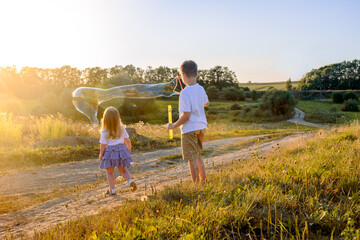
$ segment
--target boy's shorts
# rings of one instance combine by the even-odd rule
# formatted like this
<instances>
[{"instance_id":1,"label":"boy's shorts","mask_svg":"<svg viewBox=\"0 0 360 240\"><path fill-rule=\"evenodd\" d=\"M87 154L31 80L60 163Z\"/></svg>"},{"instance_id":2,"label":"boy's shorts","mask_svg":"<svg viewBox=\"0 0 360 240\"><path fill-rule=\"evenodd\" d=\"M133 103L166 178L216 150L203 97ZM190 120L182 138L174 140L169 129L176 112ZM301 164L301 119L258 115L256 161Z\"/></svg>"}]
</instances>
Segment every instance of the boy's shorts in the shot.
<instances>
[{"instance_id":1,"label":"boy's shorts","mask_svg":"<svg viewBox=\"0 0 360 240\"><path fill-rule=\"evenodd\" d=\"M201 129L203 130L190 131L192 132L185 133L181 135L181 144L183 160L190 161L196 160L201 154L201 151L203 147L202 145L206 129Z\"/></svg>"}]
</instances>

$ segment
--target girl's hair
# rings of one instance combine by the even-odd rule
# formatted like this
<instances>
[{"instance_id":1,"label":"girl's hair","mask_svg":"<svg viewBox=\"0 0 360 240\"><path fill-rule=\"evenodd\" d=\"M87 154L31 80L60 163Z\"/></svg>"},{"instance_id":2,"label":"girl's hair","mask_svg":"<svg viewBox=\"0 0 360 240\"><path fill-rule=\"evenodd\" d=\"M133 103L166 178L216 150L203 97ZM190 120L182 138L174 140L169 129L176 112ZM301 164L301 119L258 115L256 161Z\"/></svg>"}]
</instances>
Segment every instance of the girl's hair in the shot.
<instances>
[{"instance_id":1,"label":"girl's hair","mask_svg":"<svg viewBox=\"0 0 360 240\"><path fill-rule=\"evenodd\" d=\"M108 135L105 137L108 139L116 139L121 137L122 133L121 127L122 125L119 112L116 108L112 107L109 107L105 109L102 120L101 121L101 126L102 124L101 130L103 131L104 129L108 130Z\"/></svg>"}]
</instances>

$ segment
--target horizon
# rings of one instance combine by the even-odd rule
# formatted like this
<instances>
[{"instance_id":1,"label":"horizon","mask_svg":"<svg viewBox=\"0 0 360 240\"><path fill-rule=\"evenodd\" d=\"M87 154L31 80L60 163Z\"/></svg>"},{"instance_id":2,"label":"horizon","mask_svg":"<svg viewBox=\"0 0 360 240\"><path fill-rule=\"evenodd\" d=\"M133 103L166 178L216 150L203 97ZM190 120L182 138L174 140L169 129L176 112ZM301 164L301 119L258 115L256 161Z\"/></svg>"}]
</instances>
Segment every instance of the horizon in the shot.
<instances>
[{"instance_id":1,"label":"horizon","mask_svg":"<svg viewBox=\"0 0 360 240\"><path fill-rule=\"evenodd\" d=\"M318 1L314 3L308 0L298 3L277 0L270 3L264 0L255 2L237 1L199 1L195 2L185 1L179 4L162 0L148 2L143 0L133 1L116 1L112 0L102 1L49 1L40 0L33 2L22 0L0 3L0 26L4 37L0 39L0 67L18 67L59 68L66 65L80 69L95 67L108 68L118 65L133 65L141 68L165 66L177 69L184 60L191 59L197 62L200 69L209 69L218 65L226 67L235 72L239 83L255 83L282 82L288 80L297 81L309 71L326 65L360 58L360 47L357 43L360 39L360 33L356 31L360 18L357 13L360 9L360 3L353 0L341 1Z\"/></svg>"}]
</instances>

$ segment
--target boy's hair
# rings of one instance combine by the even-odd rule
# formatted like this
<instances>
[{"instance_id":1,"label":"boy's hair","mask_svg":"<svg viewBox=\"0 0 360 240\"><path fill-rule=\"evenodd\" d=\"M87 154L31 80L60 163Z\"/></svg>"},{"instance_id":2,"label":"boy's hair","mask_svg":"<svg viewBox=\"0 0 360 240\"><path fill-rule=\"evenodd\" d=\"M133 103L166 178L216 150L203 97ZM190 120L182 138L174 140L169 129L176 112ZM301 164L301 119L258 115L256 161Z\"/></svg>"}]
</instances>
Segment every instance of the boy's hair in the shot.
<instances>
[{"instance_id":1,"label":"boy's hair","mask_svg":"<svg viewBox=\"0 0 360 240\"><path fill-rule=\"evenodd\" d=\"M108 139L116 139L121 137L122 133L121 129L122 123L120 117L119 111L115 108L113 107L109 107L105 109L102 120L101 119L102 129L103 131L104 129L108 130L108 135L105 137Z\"/></svg>"},{"instance_id":2,"label":"boy's hair","mask_svg":"<svg viewBox=\"0 0 360 240\"><path fill-rule=\"evenodd\" d=\"M180 67L180 71L183 73L184 73L189 77L197 77L198 73L198 67L196 63L194 61L190 60L185 60Z\"/></svg>"}]
</instances>

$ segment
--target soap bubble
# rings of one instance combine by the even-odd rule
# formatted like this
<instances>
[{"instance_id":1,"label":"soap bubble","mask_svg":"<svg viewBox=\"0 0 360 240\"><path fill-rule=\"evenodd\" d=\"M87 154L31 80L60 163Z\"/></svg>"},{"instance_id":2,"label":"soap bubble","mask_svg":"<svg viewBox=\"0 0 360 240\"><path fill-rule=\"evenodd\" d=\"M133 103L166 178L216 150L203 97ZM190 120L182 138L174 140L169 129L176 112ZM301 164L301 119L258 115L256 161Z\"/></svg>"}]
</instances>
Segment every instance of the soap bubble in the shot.
<instances>
[{"instance_id":1,"label":"soap bubble","mask_svg":"<svg viewBox=\"0 0 360 240\"><path fill-rule=\"evenodd\" d=\"M72 95L73 97L73 104L77 110L89 118L91 122L94 126L98 126L99 122L97 118L98 107L102 102L107 101L114 98L124 98L143 99L159 97L169 97L174 95L178 95L182 88L179 78L166 83L150 84L137 84L120 86L107 89L96 88L90 87L82 87L75 89Z\"/></svg>"}]
</instances>

